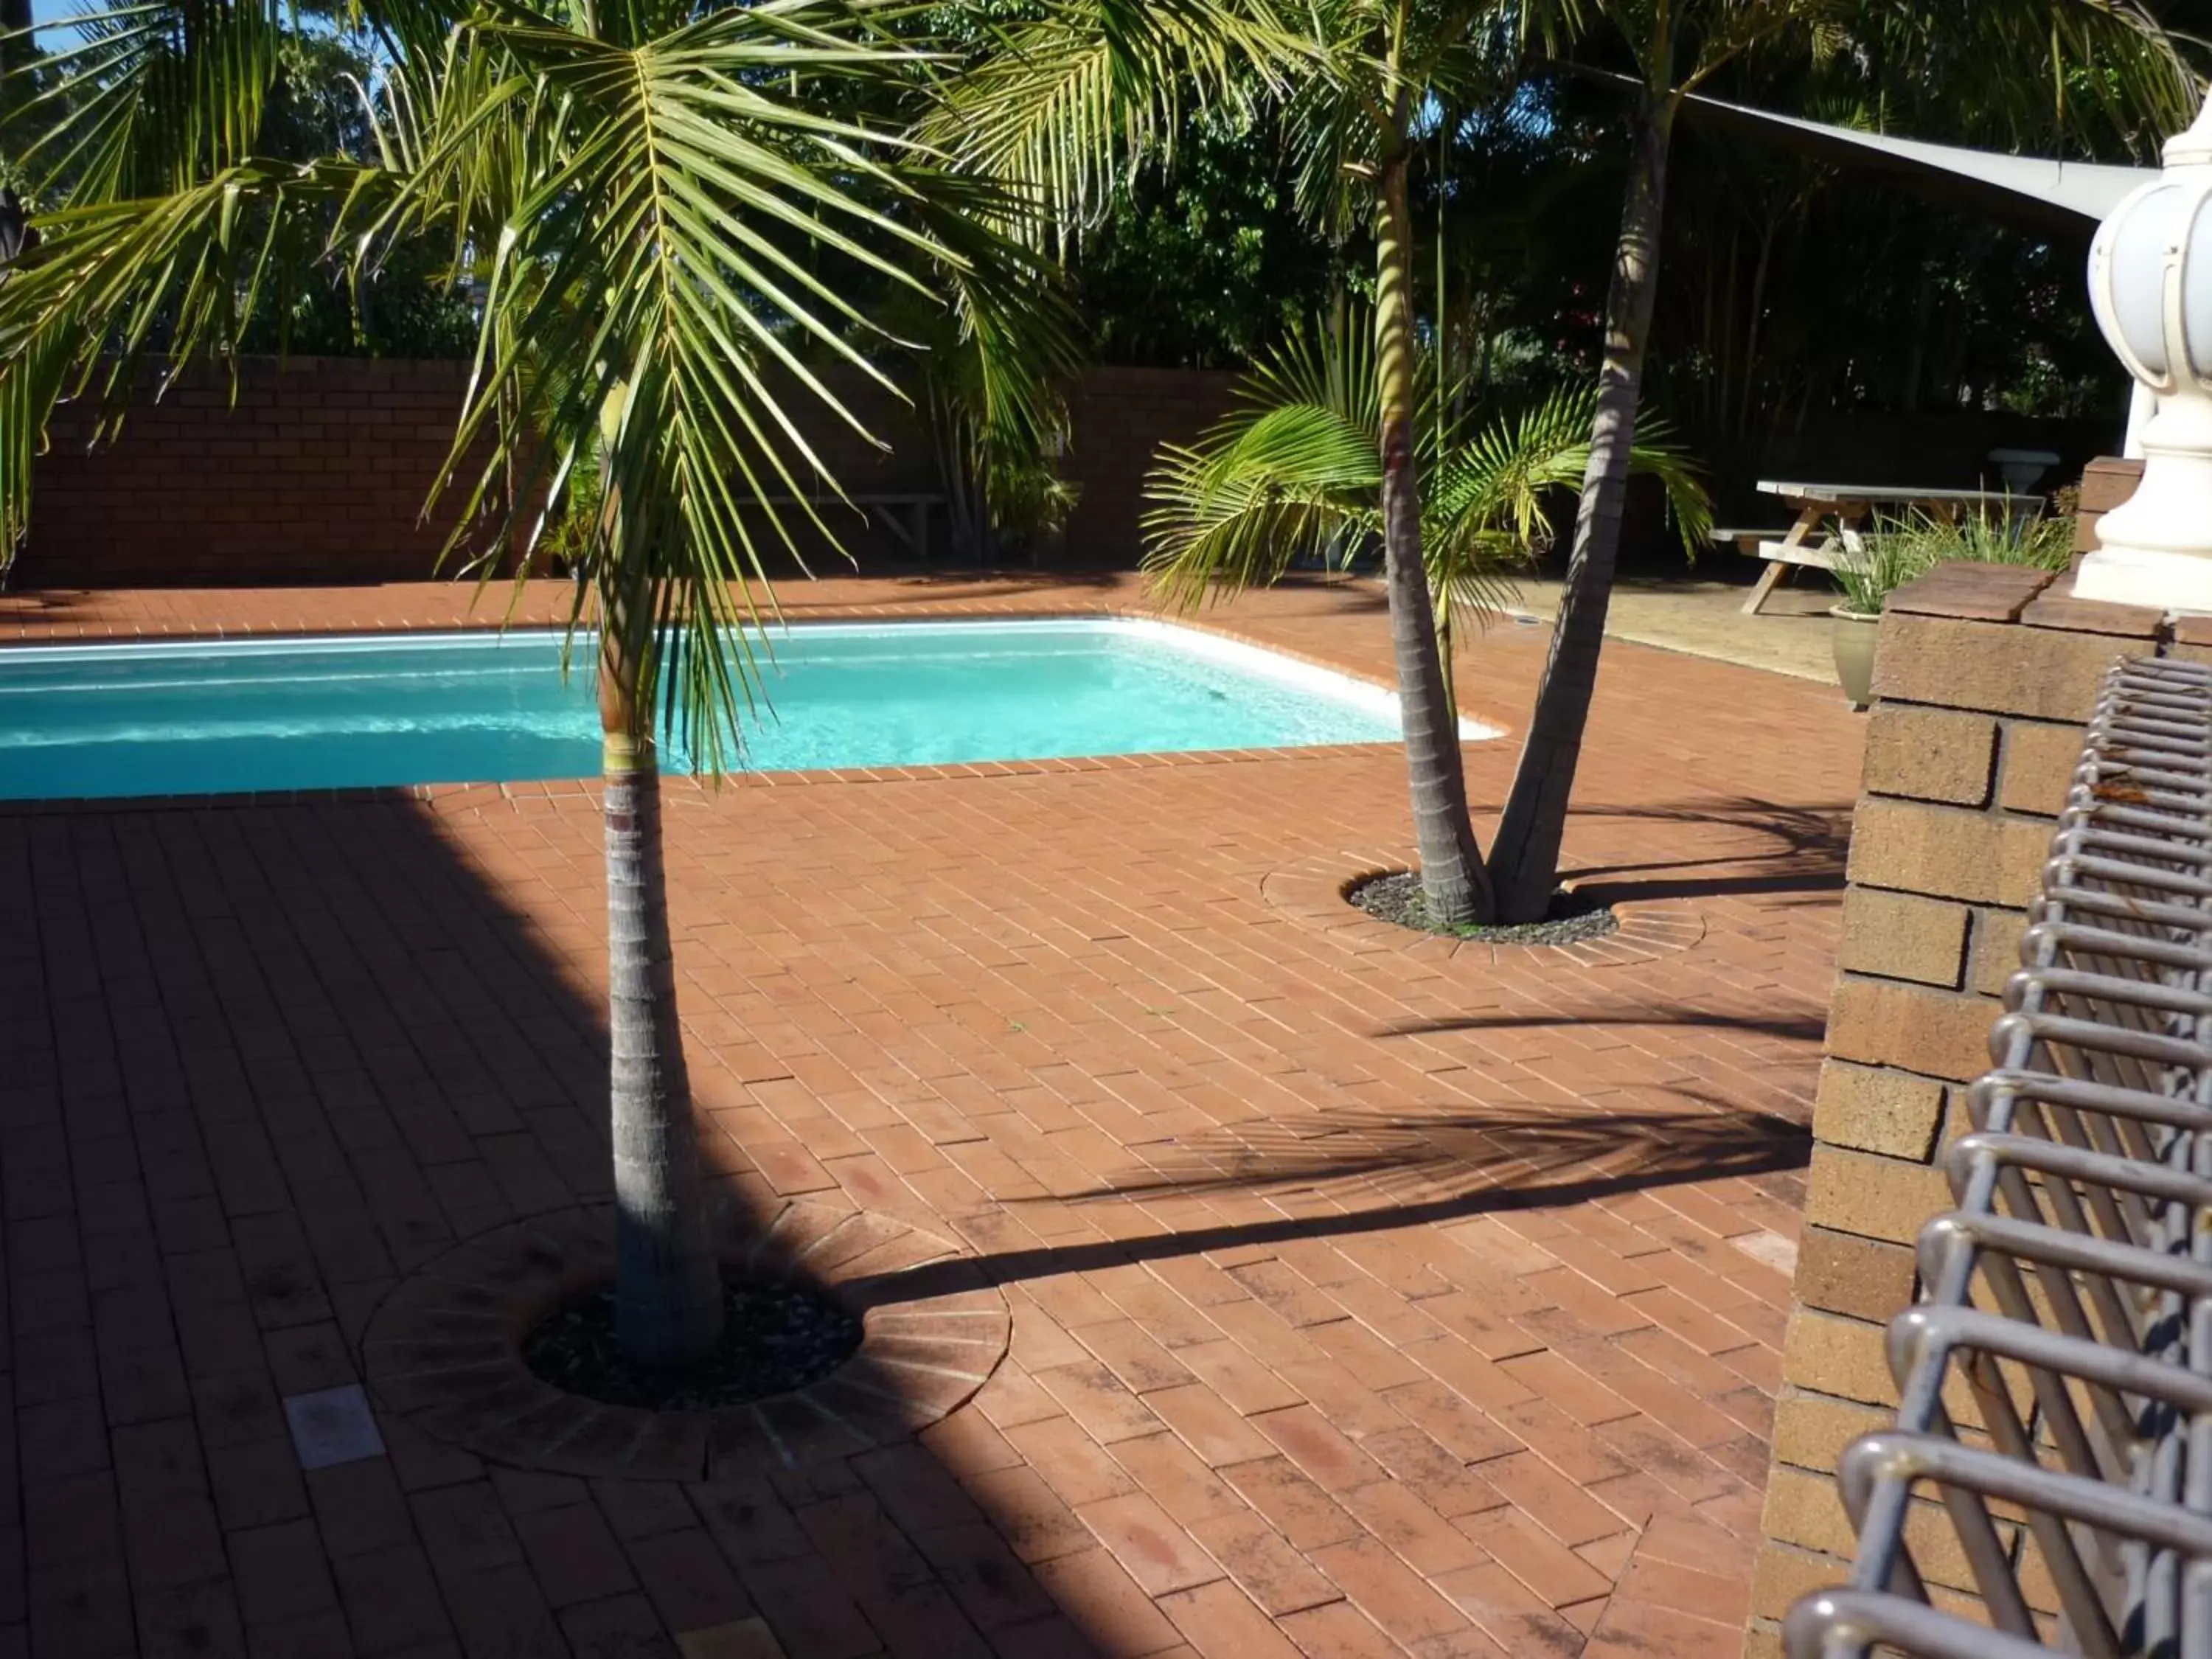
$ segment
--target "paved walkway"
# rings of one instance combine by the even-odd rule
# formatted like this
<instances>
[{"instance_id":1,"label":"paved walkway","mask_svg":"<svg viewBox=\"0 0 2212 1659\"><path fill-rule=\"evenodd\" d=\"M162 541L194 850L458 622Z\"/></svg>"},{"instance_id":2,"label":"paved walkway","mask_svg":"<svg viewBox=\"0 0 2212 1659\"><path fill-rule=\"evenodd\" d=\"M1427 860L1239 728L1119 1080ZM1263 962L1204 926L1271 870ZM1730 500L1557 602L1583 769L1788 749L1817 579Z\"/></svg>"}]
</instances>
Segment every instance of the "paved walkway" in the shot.
<instances>
[{"instance_id":1,"label":"paved walkway","mask_svg":"<svg viewBox=\"0 0 2212 1659\"><path fill-rule=\"evenodd\" d=\"M598 820L583 787L0 813L0 1123L9 1340L0 1386L0 1655L505 1656L1222 1655L1732 1655L1744 1616L1861 729L1831 688L1615 643L1591 734L1568 862L1616 895L1697 923L1692 948L1609 965L1395 945L1318 922L1313 883L1404 855L1403 769L1388 748L672 790L670 856L684 1018L720 1191L757 1213L789 1196L878 1212L965 1241L1012 1308L1012 1351L974 1401L906 1445L738 1483L588 1482L485 1464L386 1419L377 1437L356 1414L362 1330L397 1285L462 1239L606 1194ZM0 598L0 629L21 637L458 622L452 589ZM1208 620L1371 676L1384 672L1382 616L1365 592L1262 594ZM899 606L1060 611L1140 603L1126 583L1007 580L792 587L807 615ZM1536 629L1502 629L1470 647L1459 679L1472 714L1517 726L1541 657ZM1511 740L1468 748L1474 798L1493 813L1514 756Z\"/></svg>"},{"instance_id":2,"label":"paved walkway","mask_svg":"<svg viewBox=\"0 0 2212 1659\"><path fill-rule=\"evenodd\" d=\"M1608 612L1607 632L1613 637L1829 684L1835 684L1831 610L1839 597L1820 572L1799 572L1796 582L1775 589L1759 616L1746 616L1741 610L1750 586L1736 581L1710 579L1626 577L1617 583ZM1547 577L1521 581L1517 586L1517 609L1534 620L1547 623L1557 613L1563 587L1561 580ZM1753 562L1715 553L1740 566Z\"/></svg>"}]
</instances>

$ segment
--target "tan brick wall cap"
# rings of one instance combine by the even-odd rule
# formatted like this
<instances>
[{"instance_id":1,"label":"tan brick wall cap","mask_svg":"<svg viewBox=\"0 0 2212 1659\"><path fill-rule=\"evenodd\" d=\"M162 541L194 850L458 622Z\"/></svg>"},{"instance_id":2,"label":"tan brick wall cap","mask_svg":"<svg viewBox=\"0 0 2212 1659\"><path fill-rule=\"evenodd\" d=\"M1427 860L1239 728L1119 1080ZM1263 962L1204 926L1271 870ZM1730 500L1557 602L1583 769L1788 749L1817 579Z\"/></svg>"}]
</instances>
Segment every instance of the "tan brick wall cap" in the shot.
<instances>
[{"instance_id":1,"label":"tan brick wall cap","mask_svg":"<svg viewBox=\"0 0 2212 1659\"><path fill-rule=\"evenodd\" d=\"M1996 622L2014 622L2053 580L2053 573L2024 568L1960 562L1946 564L1890 594L1885 607L1887 612Z\"/></svg>"},{"instance_id":2,"label":"tan brick wall cap","mask_svg":"<svg viewBox=\"0 0 2212 1659\"><path fill-rule=\"evenodd\" d=\"M2027 626L2146 641L2155 641L2163 632L2166 614L2159 610L2077 599L2074 594L2075 573L2068 571L2025 608L2019 619Z\"/></svg>"}]
</instances>

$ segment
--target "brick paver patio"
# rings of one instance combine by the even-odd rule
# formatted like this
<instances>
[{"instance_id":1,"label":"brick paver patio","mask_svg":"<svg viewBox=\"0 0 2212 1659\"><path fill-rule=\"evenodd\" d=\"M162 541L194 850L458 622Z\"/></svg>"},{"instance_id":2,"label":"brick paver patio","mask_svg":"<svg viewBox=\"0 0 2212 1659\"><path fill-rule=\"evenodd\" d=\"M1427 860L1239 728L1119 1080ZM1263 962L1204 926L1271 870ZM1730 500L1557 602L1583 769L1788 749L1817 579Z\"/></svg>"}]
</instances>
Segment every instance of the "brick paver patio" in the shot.
<instances>
[{"instance_id":1,"label":"brick paver patio","mask_svg":"<svg viewBox=\"0 0 2212 1659\"><path fill-rule=\"evenodd\" d=\"M362 1332L398 1283L465 1239L605 1196L599 852L594 801L582 787L0 812L0 1152L7 1220L0 1654L289 1656L963 1656L1733 1655L1745 1613L1860 731L1832 690L1615 644L1585 764L1569 865L1687 927L1695 944L1617 963L1401 945L1303 901L1316 880L1402 859L1409 830L1400 758L1387 748L674 789L670 850L684 1022L720 1192L756 1215L793 1198L883 1213L965 1243L1012 1310L1011 1352L973 1401L907 1444L734 1482L587 1481L482 1463L384 1414L362 1440L357 1384ZM0 633L21 637L455 622L466 595L430 587L328 592L0 596ZM793 584L793 611L1080 610L1141 603L1127 580ZM1386 643L1370 590L1263 594L1207 620L1375 676ZM1516 725L1542 655L1541 631L1507 626L1470 647L1460 679L1472 711ZM1514 756L1511 740L1469 747L1474 797L1493 812Z\"/></svg>"}]
</instances>

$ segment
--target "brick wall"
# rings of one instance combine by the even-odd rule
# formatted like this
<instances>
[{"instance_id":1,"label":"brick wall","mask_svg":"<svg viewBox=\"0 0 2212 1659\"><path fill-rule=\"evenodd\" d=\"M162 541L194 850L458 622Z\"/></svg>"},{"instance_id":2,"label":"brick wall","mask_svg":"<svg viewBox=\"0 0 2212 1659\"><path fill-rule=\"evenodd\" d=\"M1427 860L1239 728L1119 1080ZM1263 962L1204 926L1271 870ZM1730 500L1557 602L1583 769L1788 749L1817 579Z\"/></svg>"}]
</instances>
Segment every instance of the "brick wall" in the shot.
<instances>
[{"instance_id":1,"label":"brick wall","mask_svg":"<svg viewBox=\"0 0 2212 1659\"><path fill-rule=\"evenodd\" d=\"M1222 372L1100 368L1089 370L1070 399L1071 444L1063 471L1080 483L1083 493L1068 529L1068 551L1078 563L1127 565L1141 548L1142 485L1159 443L1188 444L1227 412L1238 376Z\"/></svg>"},{"instance_id":2,"label":"brick wall","mask_svg":"<svg viewBox=\"0 0 2212 1659\"><path fill-rule=\"evenodd\" d=\"M1814 1126L1815 1143L1780 1402L1748 1655L1767 1659L1781 1651L1774 1620L1802 1593L1842 1581L1854 1539L1832 1478L1838 1455L1852 1437L1889 1424L1896 1400L1883 1348L1885 1326L1917 1293L1913 1241L1927 1219L1953 1206L1936 1152L1968 1127L1963 1086L1990 1067L1986 1038L2010 975L2102 676L2117 656L2212 650L2205 623L2165 629L2160 613L2072 599L2070 577L1997 566L1949 566L1893 596L1882 625L1861 799L1855 818L1838 968ZM1962 1584L1963 1563L1936 1550L1929 1576L1939 1584ZM1971 1401L1954 1407L1970 1424Z\"/></svg>"},{"instance_id":3,"label":"brick wall","mask_svg":"<svg viewBox=\"0 0 2212 1659\"><path fill-rule=\"evenodd\" d=\"M234 400L224 379L203 376L133 405L118 441L88 454L89 415L65 409L57 419L51 452L37 465L33 528L12 579L18 586L94 586L421 580L429 575L452 519L422 524L420 512L451 441L467 373L460 363L303 358L242 364ZM1072 443L1062 469L1083 488L1060 558L1074 565L1127 565L1138 555L1142 478L1160 441L1188 442L1226 408L1234 376L1214 373L1103 368L1090 371L1071 395ZM878 451L840 422L812 421L808 439L849 491L929 492L939 488L929 449L908 410L854 375L830 380L890 452ZM841 529L858 555L883 550L865 528Z\"/></svg>"},{"instance_id":4,"label":"brick wall","mask_svg":"<svg viewBox=\"0 0 2212 1659\"><path fill-rule=\"evenodd\" d=\"M194 377L158 400L137 399L114 445L88 455L90 414L74 408L58 412L50 450L35 468L33 526L13 580L31 586L366 580L428 574L445 531L418 521L428 489L447 452L465 380L465 364L299 359L241 364L235 406L221 377Z\"/></svg>"}]
</instances>

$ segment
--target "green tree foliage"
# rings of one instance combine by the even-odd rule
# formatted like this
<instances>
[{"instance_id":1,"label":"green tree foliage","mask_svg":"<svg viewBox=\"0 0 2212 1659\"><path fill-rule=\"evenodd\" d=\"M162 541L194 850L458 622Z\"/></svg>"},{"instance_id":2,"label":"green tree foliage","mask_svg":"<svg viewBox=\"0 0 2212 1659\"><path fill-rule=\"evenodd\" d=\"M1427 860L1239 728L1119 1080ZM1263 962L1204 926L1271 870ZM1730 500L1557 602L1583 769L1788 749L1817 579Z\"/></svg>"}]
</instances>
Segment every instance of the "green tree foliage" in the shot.
<instances>
[{"instance_id":1,"label":"green tree foliage","mask_svg":"<svg viewBox=\"0 0 2212 1659\"><path fill-rule=\"evenodd\" d=\"M1278 121L1262 116L1224 112L1195 113L1185 121L1170 155L1146 163L1067 258L1094 356L1117 363L1223 368L1250 362L1299 321L1325 310L1347 266L1298 214Z\"/></svg>"}]
</instances>

